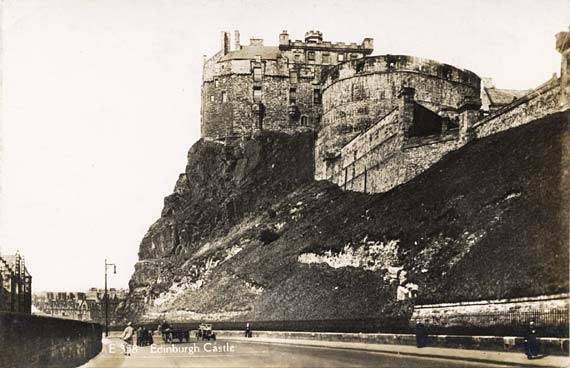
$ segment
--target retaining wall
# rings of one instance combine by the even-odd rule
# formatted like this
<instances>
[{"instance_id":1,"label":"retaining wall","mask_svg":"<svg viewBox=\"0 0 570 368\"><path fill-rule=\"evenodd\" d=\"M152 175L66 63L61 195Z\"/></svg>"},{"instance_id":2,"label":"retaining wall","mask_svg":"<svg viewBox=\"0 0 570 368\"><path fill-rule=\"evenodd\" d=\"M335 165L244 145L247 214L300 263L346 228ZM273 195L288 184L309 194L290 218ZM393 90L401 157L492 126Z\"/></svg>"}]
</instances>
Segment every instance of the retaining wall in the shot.
<instances>
[{"instance_id":1,"label":"retaining wall","mask_svg":"<svg viewBox=\"0 0 570 368\"><path fill-rule=\"evenodd\" d=\"M253 324L253 339L258 338L266 338L300 340L340 341L345 342L353 342L383 344L406 345L416 345L415 335L411 334L372 334L350 333L323 333L301 332L255 331L255 324ZM428 346L435 347L481 350L520 352L524 352L524 338L515 336L510 337L496 336L473 336L451 335L428 335ZM542 353L552 355L568 355L569 349L569 340L566 338L539 338ZM218 331L217 336L221 338L244 337L244 331Z\"/></svg>"},{"instance_id":2,"label":"retaining wall","mask_svg":"<svg viewBox=\"0 0 570 368\"><path fill-rule=\"evenodd\" d=\"M101 338L102 334L102 326L98 324L56 318L35 316L26 314L0 312L0 368L11 368L53 367L62 368L79 366L99 353L102 348Z\"/></svg>"},{"instance_id":3,"label":"retaining wall","mask_svg":"<svg viewBox=\"0 0 570 368\"><path fill-rule=\"evenodd\" d=\"M481 138L528 123L544 116L567 109L569 106L561 105L560 100L560 80L553 77L553 79L507 106L474 124L473 129L473 138Z\"/></svg>"}]
</instances>

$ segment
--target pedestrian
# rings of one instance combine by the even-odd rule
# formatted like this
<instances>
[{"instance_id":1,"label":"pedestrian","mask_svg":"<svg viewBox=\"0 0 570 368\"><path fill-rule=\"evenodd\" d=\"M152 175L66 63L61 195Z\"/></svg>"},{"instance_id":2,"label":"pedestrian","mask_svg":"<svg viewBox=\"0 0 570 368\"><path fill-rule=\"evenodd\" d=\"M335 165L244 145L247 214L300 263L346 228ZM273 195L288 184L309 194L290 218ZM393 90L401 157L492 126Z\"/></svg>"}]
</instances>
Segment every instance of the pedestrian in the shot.
<instances>
[{"instance_id":1,"label":"pedestrian","mask_svg":"<svg viewBox=\"0 0 570 368\"><path fill-rule=\"evenodd\" d=\"M134 329L132 326L132 322L128 322L127 327L125 328L121 337L125 344L124 355L130 356L131 351L132 349L133 339Z\"/></svg>"},{"instance_id":2,"label":"pedestrian","mask_svg":"<svg viewBox=\"0 0 570 368\"><path fill-rule=\"evenodd\" d=\"M539 346L538 342L537 333L534 321L530 321L528 328L525 334L524 339L525 352L528 359L533 359L539 356Z\"/></svg>"},{"instance_id":3,"label":"pedestrian","mask_svg":"<svg viewBox=\"0 0 570 368\"><path fill-rule=\"evenodd\" d=\"M249 323L246 324L245 332L245 336L246 338L250 338L252 337L252 333L251 328Z\"/></svg>"},{"instance_id":4,"label":"pedestrian","mask_svg":"<svg viewBox=\"0 0 570 368\"><path fill-rule=\"evenodd\" d=\"M137 334L136 341L137 341L136 345L139 346L143 346L143 344L144 330L142 326L137 329Z\"/></svg>"},{"instance_id":5,"label":"pedestrian","mask_svg":"<svg viewBox=\"0 0 570 368\"><path fill-rule=\"evenodd\" d=\"M147 335L148 339L147 341L147 345L153 345L154 342L153 337L153 330L147 330Z\"/></svg>"},{"instance_id":6,"label":"pedestrian","mask_svg":"<svg viewBox=\"0 0 570 368\"><path fill-rule=\"evenodd\" d=\"M416 341L416 345L418 348L422 348L427 346L427 332L425 326L419 321L417 321L415 329Z\"/></svg>"}]
</instances>

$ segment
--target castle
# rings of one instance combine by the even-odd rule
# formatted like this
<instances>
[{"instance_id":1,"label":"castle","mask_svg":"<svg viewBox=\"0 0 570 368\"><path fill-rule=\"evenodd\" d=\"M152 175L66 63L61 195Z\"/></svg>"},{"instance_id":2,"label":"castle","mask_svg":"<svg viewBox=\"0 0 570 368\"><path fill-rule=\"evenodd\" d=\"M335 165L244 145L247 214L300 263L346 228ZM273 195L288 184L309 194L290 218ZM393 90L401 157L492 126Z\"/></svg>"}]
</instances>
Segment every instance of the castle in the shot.
<instances>
[{"instance_id":1,"label":"castle","mask_svg":"<svg viewBox=\"0 0 570 368\"><path fill-rule=\"evenodd\" d=\"M563 54L560 78L554 77L538 88L527 91L498 90L487 83L481 89L481 78L472 72L434 61L406 55L386 55L372 56L374 39L366 38L360 43L332 43L324 40L320 31L307 31L304 41L291 41L286 30L279 35L279 46L265 46L262 39L251 39L248 46L240 45L239 31L235 31L235 48L230 51L230 34L222 31L221 50L204 62L201 109L201 134L203 139L222 141L250 136L257 130L268 130L289 132L311 130L316 132L315 157L315 179L331 181L345 189L370 193L384 192L407 181L427 169L447 153L473 140L529 122L541 116L568 108L569 41L567 31L557 35L557 48Z\"/></svg>"}]
</instances>

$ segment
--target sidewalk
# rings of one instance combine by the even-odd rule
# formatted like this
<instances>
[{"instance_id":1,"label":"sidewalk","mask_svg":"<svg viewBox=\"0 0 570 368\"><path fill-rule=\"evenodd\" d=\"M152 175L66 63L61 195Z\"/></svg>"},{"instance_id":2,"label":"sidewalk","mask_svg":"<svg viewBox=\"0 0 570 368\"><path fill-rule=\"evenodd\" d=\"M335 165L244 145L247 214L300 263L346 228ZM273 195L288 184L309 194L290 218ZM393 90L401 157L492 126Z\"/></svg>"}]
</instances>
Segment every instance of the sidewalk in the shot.
<instances>
[{"instance_id":1,"label":"sidewalk","mask_svg":"<svg viewBox=\"0 0 570 368\"><path fill-rule=\"evenodd\" d=\"M481 362L496 363L519 366L536 367L570 367L570 357L562 356L548 356L538 359L528 360L526 356L523 352L504 352L460 349L427 347L421 349L414 346L404 345L395 345L353 342L330 341L258 337L250 338L230 336L223 336L224 340L235 340L256 343L286 344L293 345L323 347L337 349L344 349L361 350L386 353L449 359Z\"/></svg>"}]
</instances>

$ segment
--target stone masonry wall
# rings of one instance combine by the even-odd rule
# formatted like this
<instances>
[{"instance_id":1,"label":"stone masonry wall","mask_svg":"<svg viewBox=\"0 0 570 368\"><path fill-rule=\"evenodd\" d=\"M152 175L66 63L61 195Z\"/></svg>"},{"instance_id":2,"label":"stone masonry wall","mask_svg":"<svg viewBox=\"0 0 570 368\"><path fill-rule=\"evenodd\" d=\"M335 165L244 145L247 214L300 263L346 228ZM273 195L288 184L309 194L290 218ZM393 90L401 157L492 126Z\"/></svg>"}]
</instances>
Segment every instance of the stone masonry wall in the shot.
<instances>
[{"instance_id":1,"label":"stone masonry wall","mask_svg":"<svg viewBox=\"0 0 570 368\"><path fill-rule=\"evenodd\" d=\"M218 139L230 136L240 136L247 135L256 127L258 119L253 112L252 107L254 103L254 86L261 86L261 100L265 108L265 115L263 121L263 130L283 131L294 130L302 126L301 118L305 116L307 121L305 125L311 127L317 124L321 109L320 104L315 104L313 98L314 89L320 89L319 84L313 85L314 75L310 68L296 67L290 67L298 72L298 83L291 83L289 74L290 66L282 61L264 60L262 64L263 76L261 82L253 82L252 60L231 60L208 65L209 71L204 73L205 77L202 87L202 136L214 139ZM294 119L290 119L288 108L290 104L290 94L291 88L295 88L295 100L298 112ZM225 93L225 102L221 96Z\"/></svg>"},{"instance_id":2,"label":"stone masonry wall","mask_svg":"<svg viewBox=\"0 0 570 368\"><path fill-rule=\"evenodd\" d=\"M460 107L466 97L479 96L480 79L471 72L429 60L406 56L383 55L356 60L340 64L327 72L323 85L323 115L317 145L316 179L322 179L326 177L327 168L324 159L336 156L344 145L356 136L370 127L377 118L385 115L397 106L401 87L406 86L415 88L415 101L437 113L443 110L456 109Z\"/></svg>"},{"instance_id":3,"label":"stone masonry wall","mask_svg":"<svg viewBox=\"0 0 570 368\"><path fill-rule=\"evenodd\" d=\"M217 54L204 64L202 91L201 115L201 131L202 137L217 139L233 136L243 136L248 134L256 127L258 120L252 111L254 86L261 86L261 100L265 107L265 116L263 120L263 129L268 130L281 131L296 130L304 125L313 128L317 125L322 111L321 104L314 102L314 89L320 89L319 81L321 66L315 65L306 65L289 62L287 58L279 58L275 60L223 60L223 55ZM295 89L295 102L297 109L296 115L291 119L289 114L290 96L291 87ZM260 66L262 70L262 79L259 83L253 80L253 66ZM290 72L297 73L297 82L292 82L290 78ZM222 93L225 93L225 103L222 99Z\"/></svg>"},{"instance_id":4,"label":"stone masonry wall","mask_svg":"<svg viewBox=\"0 0 570 368\"><path fill-rule=\"evenodd\" d=\"M509 129L528 123L543 116L564 110L570 107L559 104L560 92L560 81L557 79L553 79L538 88L488 117L476 123L473 127L473 138L482 138Z\"/></svg>"},{"instance_id":5,"label":"stone masonry wall","mask_svg":"<svg viewBox=\"0 0 570 368\"><path fill-rule=\"evenodd\" d=\"M506 324L516 322L509 319L509 312L515 313L519 316L532 316L538 326L553 323L547 320L546 312L558 311L567 314L570 303L569 294L558 294L526 298L518 298L498 300L486 300L470 302L426 305L415 305L412 320L417 321L419 320L430 326L448 327L455 326L467 326L472 325L482 327L489 325L504 323ZM519 321L522 325L526 325L530 321L524 320ZM487 316L491 318L480 318Z\"/></svg>"},{"instance_id":6,"label":"stone masonry wall","mask_svg":"<svg viewBox=\"0 0 570 368\"><path fill-rule=\"evenodd\" d=\"M346 190L374 193L384 192L410 180L426 170L446 154L461 147L472 139L477 139L525 124L549 114L568 109L569 105L561 105L559 99L560 93L559 80L553 79L535 90L492 115L481 120L471 127L465 116L471 113L461 114L459 131L449 131L440 136L416 137L408 138L404 136L404 124L401 112L396 108L370 128L354 138L341 148L337 155L325 161L316 174L319 179L326 179Z\"/></svg>"},{"instance_id":7,"label":"stone masonry wall","mask_svg":"<svg viewBox=\"0 0 570 368\"><path fill-rule=\"evenodd\" d=\"M404 117L399 109L395 108L387 115L369 129L345 145L338 156L327 163L326 178L344 189L369 193L379 193L387 191L407 181L423 172L450 151L456 149L463 144L458 130L446 132L440 135L406 138L404 130Z\"/></svg>"},{"instance_id":8,"label":"stone masonry wall","mask_svg":"<svg viewBox=\"0 0 570 368\"><path fill-rule=\"evenodd\" d=\"M89 360L100 352L102 348L101 340L102 334L102 325L71 320L12 313L0 313L0 367L12 368L53 367L61 368L78 366Z\"/></svg>"}]
</instances>

